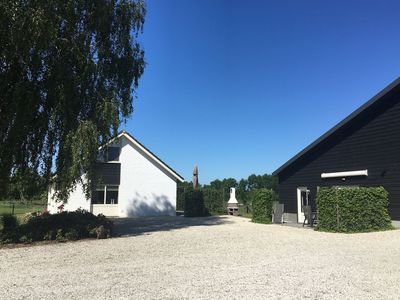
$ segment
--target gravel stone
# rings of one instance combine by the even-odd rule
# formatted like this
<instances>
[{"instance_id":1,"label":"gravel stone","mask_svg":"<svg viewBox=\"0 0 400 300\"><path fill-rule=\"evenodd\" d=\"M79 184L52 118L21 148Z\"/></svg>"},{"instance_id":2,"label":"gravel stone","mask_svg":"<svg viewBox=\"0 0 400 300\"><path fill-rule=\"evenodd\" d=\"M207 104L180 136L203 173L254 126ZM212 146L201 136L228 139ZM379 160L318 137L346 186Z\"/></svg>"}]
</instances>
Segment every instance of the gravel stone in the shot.
<instances>
[{"instance_id":1,"label":"gravel stone","mask_svg":"<svg viewBox=\"0 0 400 300\"><path fill-rule=\"evenodd\" d=\"M352 235L325 233L290 226L253 224L247 219L235 217L217 217L193 219L177 218L146 218L116 221L122 237L103 240L91 240L0 250L0 299L305 299L400 299L400 230Z\"/></svg>"}]
</instances>

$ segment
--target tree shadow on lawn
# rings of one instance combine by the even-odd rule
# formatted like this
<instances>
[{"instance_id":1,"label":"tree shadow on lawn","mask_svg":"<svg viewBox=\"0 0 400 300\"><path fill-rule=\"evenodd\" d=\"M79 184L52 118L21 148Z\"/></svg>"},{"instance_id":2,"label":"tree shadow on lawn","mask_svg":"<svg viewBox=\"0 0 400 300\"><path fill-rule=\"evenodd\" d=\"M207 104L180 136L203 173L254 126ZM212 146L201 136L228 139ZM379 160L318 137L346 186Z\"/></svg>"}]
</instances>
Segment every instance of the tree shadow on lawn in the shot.
<instances>
[{"instance_id":1,"label":"tree shadow on lawn","mask_svg":"<svg viewBox=\"0 0 400 300\"><path fill-rule=\"evenodd\" d=\"M228 216L218 216L204 217L188 218L181 216L158 216L154 217L121 218L111 219L114 222L113 237L133 236L152 233L153 232L167 231L196 226L214 226L232 223Z\"/></svg>"}]
</instances>

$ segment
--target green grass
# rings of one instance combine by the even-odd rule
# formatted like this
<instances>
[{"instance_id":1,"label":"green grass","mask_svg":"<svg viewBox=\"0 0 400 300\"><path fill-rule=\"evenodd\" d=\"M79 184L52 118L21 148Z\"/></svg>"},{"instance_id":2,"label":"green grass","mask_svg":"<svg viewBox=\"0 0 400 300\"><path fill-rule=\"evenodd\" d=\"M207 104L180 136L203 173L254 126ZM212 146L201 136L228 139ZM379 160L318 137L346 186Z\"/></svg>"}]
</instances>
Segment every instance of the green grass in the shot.
<instances>
[{"instance_id":1,"label":"green grass","mask_svg":"<svg viewBox=\"0 0 400 300\"><path fill-rule=\"evenodd\" d=\"M14 214L17 215L22 215L31 212L42 211L46 208L46 204L44 203L36 202L25 204L23 204L19 202L14 202ZM13 202L5 201L0 201L0 215L3 214L11 214L13 211Z\"/></svg>"},{"instance_id":2,"label":"green grass","mask_svg":"<svg viewBox=\"0 0 400 300\"><path fill-rule=\"evenodd\" d=\"M246 218L247 218L251 219L252 217L251 207L249 207L249 211L247 214L246 206L239 206L239 216Z\"/></svg>"}]
</instances>

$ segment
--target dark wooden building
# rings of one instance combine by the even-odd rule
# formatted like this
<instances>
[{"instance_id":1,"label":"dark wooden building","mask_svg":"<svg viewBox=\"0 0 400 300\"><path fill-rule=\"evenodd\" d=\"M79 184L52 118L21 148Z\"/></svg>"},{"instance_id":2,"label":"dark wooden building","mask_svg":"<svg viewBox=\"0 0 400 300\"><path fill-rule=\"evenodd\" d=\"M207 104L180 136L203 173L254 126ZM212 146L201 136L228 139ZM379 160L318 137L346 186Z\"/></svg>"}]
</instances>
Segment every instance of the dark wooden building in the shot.
<instances>
[{"instance_id":1,"label":"dark wooden building","mask_svg":"<svg viewBox=\"0 0 400 300\"><path fill-rule=\"evenodd\" d=\"M345 186L364 187L373 187L382 186L389 192L389 213L393 220L400 220L400 78L399 78L354 112L274 172L279 178L279 190L280 202L285 205L286 219L294 221L303 222L304 216L301 209L302 205L311 205L315 210L315 198L319 187L341 187Z\"/></svg>"}]
</instances>

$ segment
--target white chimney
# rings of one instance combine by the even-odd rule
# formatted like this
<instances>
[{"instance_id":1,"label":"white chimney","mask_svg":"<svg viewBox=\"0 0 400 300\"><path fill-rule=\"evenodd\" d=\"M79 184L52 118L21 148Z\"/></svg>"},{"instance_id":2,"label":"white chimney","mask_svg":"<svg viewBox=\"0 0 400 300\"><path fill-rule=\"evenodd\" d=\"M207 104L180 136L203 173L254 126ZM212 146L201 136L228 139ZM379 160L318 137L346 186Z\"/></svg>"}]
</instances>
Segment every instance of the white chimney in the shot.
<instances>
[{"instance_id":1,"label":"white chimney","mask_svg":"<svg viewBox=\"0 0 400 300\"><path fill-rule=\"evenodd\" d=\"M236 198L235 192L235 188L230 188L230 198L228 202L228 204L238 204L238 202Z\"/></svg>"},{"instance_id":2,"label":"white chimney","mask_svg":"<svg viewBox=\"0 0 400 300\"><path fill-rule=\"evenodd\" d=\"M235 188L230 188L230 199L229 199L227 207L228 211L228 215L231 215L238 216L238 202L236 198L235 192Z\"/></svg>"}]
</instances>

